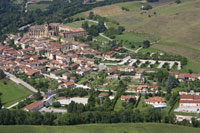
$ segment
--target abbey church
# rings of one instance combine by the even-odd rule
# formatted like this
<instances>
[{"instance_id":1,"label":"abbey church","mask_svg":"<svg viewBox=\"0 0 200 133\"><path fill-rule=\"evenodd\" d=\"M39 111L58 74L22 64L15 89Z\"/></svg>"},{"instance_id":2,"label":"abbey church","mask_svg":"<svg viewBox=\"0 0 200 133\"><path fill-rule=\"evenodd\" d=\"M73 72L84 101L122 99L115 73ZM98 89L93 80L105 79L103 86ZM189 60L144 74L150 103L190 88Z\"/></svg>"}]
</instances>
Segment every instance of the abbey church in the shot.
<instances>
[{"instance_id":1,"label":"abbey church","mask_svg":"<svg viewBox=\"0 0 200 133\"><path fill-rule=\"evenodd\" d=\"M63 24L57 23L52 23L48 24L48 22L44 22L46 23L43 25L35 25L30 27L28 34L29 37L34 38L40 38L45 37L52 38L60 36L63 37L63 38L68 40L73 41L75 36L82 36L87 35L87 32L82 28L74 28L67 26Z\"/></svg>"}]
</instances>

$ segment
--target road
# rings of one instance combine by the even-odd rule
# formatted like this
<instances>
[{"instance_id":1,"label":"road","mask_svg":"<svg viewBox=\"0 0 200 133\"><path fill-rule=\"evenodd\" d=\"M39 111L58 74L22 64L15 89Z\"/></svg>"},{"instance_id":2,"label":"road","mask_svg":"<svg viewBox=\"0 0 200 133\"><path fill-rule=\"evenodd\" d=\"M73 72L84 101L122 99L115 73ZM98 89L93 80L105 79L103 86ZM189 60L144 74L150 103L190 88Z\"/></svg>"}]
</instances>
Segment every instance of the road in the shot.
<instances>
[{"instance_id":1,"label":"road","mask_svg":"<svg viewBox=\"0 0 200 133\"><path fill-rule=\"evenodd\" d=\"M138 48L137 50L133 50L128 48L124 46L123 47L123 48L129 51L136 53L140 52L138 51L142 49L142 47Z\"/></svg>"},{"instance_id":2,"label":"road","mask_svg":"<svg viewBox=\"0 0 200 133\"><path fill-rule=\"evenodd\" d=\"M39 91L33 87L29 84L20 79L13 75L9 73L4 71L4 72L7 76L9 79L18 84L21 84L27 88L31 91L36 93L37 92Z\"/></svg>"}]
</instances>

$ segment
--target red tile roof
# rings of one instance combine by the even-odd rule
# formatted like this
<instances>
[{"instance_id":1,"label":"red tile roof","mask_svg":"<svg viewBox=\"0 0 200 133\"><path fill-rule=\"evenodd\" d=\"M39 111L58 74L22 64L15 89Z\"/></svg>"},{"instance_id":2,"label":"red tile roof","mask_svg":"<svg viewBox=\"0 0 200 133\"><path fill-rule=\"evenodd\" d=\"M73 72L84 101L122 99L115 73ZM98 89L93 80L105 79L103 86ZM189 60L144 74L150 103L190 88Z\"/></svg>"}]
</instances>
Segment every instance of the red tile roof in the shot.
<instances>
[{"instance_id":1,"label":"red tile roof","mask_svg":"<svg viewBox=\"0 0 200 133\"><path fill-rule=\"evenodd\" d=\"M118 68L113 68L109 70L108 73L112 73L118 70L116 69Z\"/></svg>"},{"instance_id":2,"label":"red tile roof","mask_svg":"<svg viewBox=\"0 0 200 133\"><path fill-rule=\"evenodd\" d=\"M99 96L104 97L108 96L108 94L106 93L100 93Z\"/></svg>"},{"instance_id":3,"label":"red tile roof","mask_svg":"<svg viewBox=\"0 0 200 133\"><path fill-rule=\"evenodd\" d=\"M200 95L196 95L186 94L182 94L181 96L180 94L180 99L191 99L200 100Z\"/></svg>"},{"instance_id":4,"label":"red tile roof","mask_svg":"<svg viewBox=\"0 0 200 133\"><path fill-rule=\"evenodd\" d=\"M43 102L41 101L37 101L33 103L28 105L25 107L27 110L31 110L34 109L43 104Z\"/></svg>"},{"instance_id":5,"label":"red tile roof","mask_svg":"<svg viewBox=\"0 0 200 133\"><path fill-rule=\"evenodd\" d=\"M180 100L180 103L200 103L200 100Z\"/></svg>"},{"instance_id":6,"label":"red tile roof","mask_svg":"<svg viewBox=\"0 0 200 133\"><path fill-rule=\"evenodd\" d=\"M128 99L135 98L135 96L129 95L123 95L122 94L121 99Z\"/></svg>"},{"instance_id":7,"label":"red tile roof","mask_svg":"<svg viewBox=\"0 0 200 133\"><path fill-rule=\"evenodd\" d=\"M151 97L145 101L149 102L165 102L165 99L161 97Z\"/></svg>"},{"instance_id":8,"label":"red tile roof","mask_svg":"<svg viewBox=\"0 0 200 133\"><path fill-rule=\"evenodd\" d=\"M36 70L31 69L31 70L26 73L28 74L26 75L31 76L36 73L40 71Z\"/></svg>"}]
</instances>

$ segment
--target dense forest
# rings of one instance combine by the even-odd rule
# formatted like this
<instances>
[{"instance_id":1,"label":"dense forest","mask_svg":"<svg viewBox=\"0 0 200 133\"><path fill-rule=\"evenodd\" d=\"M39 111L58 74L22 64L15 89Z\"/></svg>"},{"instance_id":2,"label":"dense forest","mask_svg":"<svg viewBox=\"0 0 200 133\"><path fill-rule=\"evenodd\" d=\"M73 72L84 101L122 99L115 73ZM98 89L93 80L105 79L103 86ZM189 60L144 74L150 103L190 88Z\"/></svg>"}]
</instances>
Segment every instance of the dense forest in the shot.
<instances>
[{"instance_id":1,"label":"dense forest","mask_svg":"<svg viewBox=\"0 0 200 133\"><path fill-rule=\"evenodd\" d=\"M16 33L19 27L29 24L35 23L36 24L41 24L45 21L54 22L62 22L71 16L72 16L81 12L87 11L91 9L96 7L108 5L121 2L130 1L135 1L133 0L108 0L92 3L94 4L85 4L84 5L83 0L71 0L70 2L67 0L56 0L50 3L49 8L48 6L47 10L43 11L39 9L32 11L25 12L25 3L19 4L15 4L13 1L9 0L0 0L0 41L4 40L6 36L4 35L7 33Z\"/></svg>"}]
</instances>

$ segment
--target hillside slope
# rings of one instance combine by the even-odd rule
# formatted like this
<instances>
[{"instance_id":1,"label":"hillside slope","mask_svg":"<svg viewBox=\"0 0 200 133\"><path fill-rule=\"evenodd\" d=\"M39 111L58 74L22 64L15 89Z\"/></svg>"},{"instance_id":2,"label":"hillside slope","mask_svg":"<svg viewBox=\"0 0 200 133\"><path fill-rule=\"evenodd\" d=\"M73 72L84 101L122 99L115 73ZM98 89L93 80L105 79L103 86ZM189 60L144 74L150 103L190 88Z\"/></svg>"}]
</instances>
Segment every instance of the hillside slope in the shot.
<instances>
[{"instance_id":1,"label":"hillside slope","mask_svg":"<svg viewBox=\"0 0 200 133\"><path fill-rule=\"evenodd\" d=\"M185 68L185 70L190 68L197 72L200 72L198 68L200 60L200 0L182 0L182 4L177 4L172 0L161 0L157 3L153 3L153 9L146 11L140 9L143 3L139 2L129 2L111 5L109 6L99 7L92 10L95 13L109 18L118 21L122 25L126 27L126 32L133 32L142 34L149 38L156 40L160 40L158 44L156 44L151 48L157 49L174 54L179 54L188 58L190 62ZM89 12L86 12L78 15L87 16ZM123 7L127 8L131 11L125 11L121 9Z\"/></svg>"}]
</instances>

